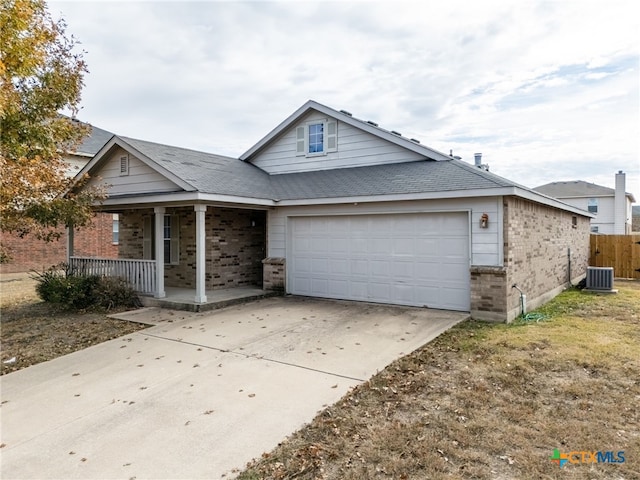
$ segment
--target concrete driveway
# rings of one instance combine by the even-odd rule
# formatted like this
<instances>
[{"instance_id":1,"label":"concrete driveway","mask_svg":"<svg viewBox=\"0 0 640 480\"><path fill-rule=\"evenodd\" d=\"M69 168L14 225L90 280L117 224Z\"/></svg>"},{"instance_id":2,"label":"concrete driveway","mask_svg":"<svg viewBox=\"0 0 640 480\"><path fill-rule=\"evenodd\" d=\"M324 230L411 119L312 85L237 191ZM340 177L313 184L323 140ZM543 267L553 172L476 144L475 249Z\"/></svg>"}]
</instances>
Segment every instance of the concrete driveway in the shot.
<instances>
[{"instance_id":1,"label":"concrete driveway","mask_svg":"<svg viewBox=\"0 0 640 480\"><path fill-rule=\"evenodd\" d=\"M1 377L1 478L6 479L172 478L203 479L230 478L250 460L273 448L288 435L313 419L314 415L397 358L416 349L469 315L465 313L296 298L272 298L202 314L150 309L128 313L129 318L157 324L148 329Z\"/></svg>"}]
</instances>

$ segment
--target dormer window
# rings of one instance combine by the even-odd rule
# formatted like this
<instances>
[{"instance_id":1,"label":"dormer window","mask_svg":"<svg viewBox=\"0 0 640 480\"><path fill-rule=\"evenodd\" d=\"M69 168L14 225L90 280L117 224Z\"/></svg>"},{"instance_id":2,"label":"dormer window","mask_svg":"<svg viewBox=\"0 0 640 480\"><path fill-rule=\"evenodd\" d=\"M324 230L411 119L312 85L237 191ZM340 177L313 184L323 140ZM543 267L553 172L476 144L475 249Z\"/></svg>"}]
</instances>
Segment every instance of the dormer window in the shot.
<instances>
[{"instance_id":1,"label":"dormer window","mask_svg":"<svg viewBox=\"0 0 640 480\"><path fill-rule=\"evenodd\" d=\"M304 125L296 127L296 156L312 156L325 155L328 153L337 151L337 121L333 119L326 119L322 120L311 120Z\"/></svg>"}]
</instances>

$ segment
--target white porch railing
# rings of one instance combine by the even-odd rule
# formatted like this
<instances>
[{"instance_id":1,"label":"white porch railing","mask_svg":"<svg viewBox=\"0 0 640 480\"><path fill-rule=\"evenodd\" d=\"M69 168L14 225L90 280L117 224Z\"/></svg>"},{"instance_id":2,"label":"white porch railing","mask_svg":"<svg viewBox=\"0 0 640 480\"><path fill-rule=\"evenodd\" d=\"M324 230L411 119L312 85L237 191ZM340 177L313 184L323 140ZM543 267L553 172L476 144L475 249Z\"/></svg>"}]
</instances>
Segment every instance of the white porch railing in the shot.
<instances>
[{"instance_id":1,"label":"white porch railing","mask_svg":"<svg viewBox=\"0 0 640 480\"><path fill-rule=\"evenodd\" d=\"M111 259L86 257L75 257L70 257L70 266L73 272L86 275L95 275L113 277L121 277L127 280L134 290L143 294L155 294L157 290L156 279L156 264L154 260Z\"/></svg>"}]
</instances>

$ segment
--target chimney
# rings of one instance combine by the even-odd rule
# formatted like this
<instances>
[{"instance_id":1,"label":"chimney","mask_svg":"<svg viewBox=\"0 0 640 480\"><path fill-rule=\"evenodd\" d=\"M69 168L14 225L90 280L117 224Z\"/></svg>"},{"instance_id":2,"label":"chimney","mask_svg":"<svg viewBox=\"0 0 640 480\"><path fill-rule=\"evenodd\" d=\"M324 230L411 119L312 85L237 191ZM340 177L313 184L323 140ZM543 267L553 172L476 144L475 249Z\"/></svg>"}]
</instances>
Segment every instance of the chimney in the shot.
<instances>
[{"instance_id":1,"label":"chimney","mask_svg":"<svg viewBox=\"0 0 640 480\"><path fill-rule=\"evenodd\" d=\"M626 189L626 177L624 172L621 169L615 176L615 186L614 209L614 234L623 235L627 233L627 214Z\"/></svg>"},{"instance_id":2,"label":"chimney","mask_svg":"<svg viewBox=\"0 0 640 480\"><path fill-rule=\"evenodd\" d=\"M475 166L477 167L481 167L482 165L482 153L475 153L474 156L475 162Z\"/></svg>"}]
</instances>

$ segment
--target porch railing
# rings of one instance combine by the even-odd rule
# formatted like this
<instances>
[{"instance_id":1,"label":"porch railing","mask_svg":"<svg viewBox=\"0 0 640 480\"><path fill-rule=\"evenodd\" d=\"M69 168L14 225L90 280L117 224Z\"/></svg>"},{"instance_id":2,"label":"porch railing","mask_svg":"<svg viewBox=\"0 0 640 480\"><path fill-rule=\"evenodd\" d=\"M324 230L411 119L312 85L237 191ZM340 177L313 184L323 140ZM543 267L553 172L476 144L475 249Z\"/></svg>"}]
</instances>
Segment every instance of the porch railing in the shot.
<instances>
[{"instance_id":1,"label":"porch railing","mask_svg":"<svg viewBox=\"0 0 640 480\"><path fill-rule=\"evenodd\" d=\"M75 257L70 257L70 266L73 271L80 274L89 275L95 275L113 277L121 277L128 281L132 288L139 293L146 294L155 294L157 289L156 280L156 264L154 260L113 259L84 257Z\"/></svg>"}]
</instances>

